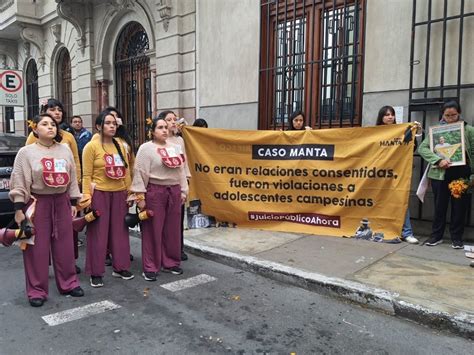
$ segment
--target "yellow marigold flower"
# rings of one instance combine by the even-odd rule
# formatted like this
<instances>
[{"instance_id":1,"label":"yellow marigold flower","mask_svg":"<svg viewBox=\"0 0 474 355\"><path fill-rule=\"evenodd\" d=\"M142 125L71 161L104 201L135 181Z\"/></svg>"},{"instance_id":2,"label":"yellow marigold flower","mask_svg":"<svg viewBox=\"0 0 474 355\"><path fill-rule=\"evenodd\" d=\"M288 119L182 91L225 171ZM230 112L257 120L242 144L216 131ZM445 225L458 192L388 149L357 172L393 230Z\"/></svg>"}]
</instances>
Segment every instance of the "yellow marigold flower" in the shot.
<instances>
[{"instance_id":1,"label":"yellow marigold flower","mask_svg":"<svg viewBox=\"0 0 474 355\"><path fill-rule=\"evenodd\" d=\"M448 186L452 196L455 198L461 198L462 195L468 190L469 186L465 179L460 179L456 180L453 180Z\"/></svg>"},{"instance_id":2,"label":"yellow marigold flower","mask_svg":"<svg viewBox=\"0 0 474 355\"><path fill-rule=\"evenodd\" d=\"M36 124L37 123L33 122L33 120L27 120L28 126L29 128L34 129L36 128Z\"/></svg>"}]
</instances>

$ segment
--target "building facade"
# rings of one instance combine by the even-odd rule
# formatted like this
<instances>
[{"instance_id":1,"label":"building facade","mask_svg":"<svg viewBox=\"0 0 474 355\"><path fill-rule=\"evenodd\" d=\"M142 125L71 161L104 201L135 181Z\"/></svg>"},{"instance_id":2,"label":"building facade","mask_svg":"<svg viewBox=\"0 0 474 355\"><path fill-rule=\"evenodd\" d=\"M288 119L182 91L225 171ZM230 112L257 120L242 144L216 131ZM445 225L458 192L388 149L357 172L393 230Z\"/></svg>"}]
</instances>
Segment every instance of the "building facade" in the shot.
<instances>
[{"instance_id":1,"label":"building facade","mask_svg":"<svg viewBox=\"0 0 474 355\"><path fill-rule=\"evenodd\" d=\"M465 121L473 124L474 111L474 0L138 0L0 0L0 67L21 70L24 78L25 107L1 107L0 131L26 134L26 120L38 112L38 101L53 96L64 102L68 117L82 115L86 127L91 128L96 114L106 106L116 106L121 112L136 145L145 139L145 119L169 108L190 122L197 117L204 117L212 127L235 129L285 129L291 111L299 109L305 112L309 124L315 128L323 128L373 125L381 105L397 106L398 121L421 121L425 127L437 123L441 103L449 98L458 99L463 107ZM421 162L416 158L413 187L420 178ZM420 216L429 218L431 211L424 211ZM411 212L416 216L420 214L418 209Z\"/></svg>"}]
</instances>

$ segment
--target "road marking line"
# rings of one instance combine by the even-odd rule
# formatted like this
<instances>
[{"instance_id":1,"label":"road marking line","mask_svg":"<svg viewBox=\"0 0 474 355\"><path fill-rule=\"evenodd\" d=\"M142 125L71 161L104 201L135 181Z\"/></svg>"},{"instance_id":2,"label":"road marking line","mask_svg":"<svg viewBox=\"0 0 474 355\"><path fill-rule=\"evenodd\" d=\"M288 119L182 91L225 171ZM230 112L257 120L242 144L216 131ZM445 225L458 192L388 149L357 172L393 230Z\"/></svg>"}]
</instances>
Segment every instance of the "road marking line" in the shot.
<instances>
[{"instance_id":1,"label":"road marking line","mask_svg":"<svg viewBox=\"0 0 474 355\"><path fill-rule=\"evenodd\" d=\"M181 290L203 284L213 281L218 280L214 277L210 276L206 274L202 274L186 279L180 280L162 285L160 286L172 292L180 291Z\"/></svg>"},{"instance_id":2,"label":"road marking line","mask_svg":"<svg viewBox=\"0 0 474 355\"><path fill-rule=\"evenodd\" d=\"M99 314L107 311L116 309L121 308L121 306L110 301L107 300L99 302L59 312L44 316L41 318L50 326L54 326L76 320L93 315Z\"/></svg>"}]
</instances>

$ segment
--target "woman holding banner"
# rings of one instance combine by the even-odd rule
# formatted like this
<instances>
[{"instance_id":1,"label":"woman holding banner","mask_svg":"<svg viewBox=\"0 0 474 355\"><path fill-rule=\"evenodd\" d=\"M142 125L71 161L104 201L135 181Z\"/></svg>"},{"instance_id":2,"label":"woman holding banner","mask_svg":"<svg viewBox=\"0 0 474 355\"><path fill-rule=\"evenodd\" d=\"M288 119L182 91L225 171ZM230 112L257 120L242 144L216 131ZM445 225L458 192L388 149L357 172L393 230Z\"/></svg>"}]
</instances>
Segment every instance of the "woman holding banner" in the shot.
<instances>
[{"instance_id":1,"label":"woman holding banner","mask_svg":"<svg viewBox=\"0 0 474 355\"><path fill-rule=\"evenodd\" d=\"M49 256L51 255L58 290L62 294L80 297L84 295L76 274L74 262L72 219L76 214L76 203L81 195L77 184L76 169L72 152L67 146L60 144L61 140L58 123L51 115L45 113L32 119L31 125L32 133L35 138L35 143L21 148L15 159L11 180L10 198L14 204L15 210L15 221L19 226L25 218L25 210L28 204L35 204L33 221L35 230L35 245L28 245L23 253L26 281L26 290L31 307L41 307L48 297Z\"/></svg>"},{"instance_id":2,"label":"woman holding banner","mask_svg":"<svg viewBox=\"0 0 474 355\"><path fill-rule=\"evenodd\" d=\"M389 125L396 124L395 109L391 106L383 106L378 113L376 124L377 126L384 125ZM409 208L407 208L405 215L405 220L402 229L401 235L401 239L411 244L418 244L419 240L415 237L414 237L412 228L410 218Z\"/></svg>"},{"instance_id":3,"label":"woman holding banner","mask_svg":"<svg viewBox=\"0 0 474 355\"><path fill-rule=\"evenodd\" d=\"M472 181L474 169L474 127L464 122L465 153L468 164L464 165L451 166L450 161L441 157L430 149L430 136L426 137L419 147L418 152L430 166L428 173L434 196L434 213L431 236L425 244L428 246L435 246L442 243L443 236L446 224L446 216L449 203L451 200L451 220L449 226L453 249L463 249L463 238L464 226L469 200L468 194L464 193L458 198L452 197L448 185L453 181L459 179L464 179ZM449 101L442 106L440 124L452 124L461 121L461 107L456 101Z\"/></svg>"},{"instance_id":4,"label":"woman holding banner","mask_svg":"<svg viewBox=\"0 0 474 355\"><path fill-rule=\"evenodd\" d=\"M298 110L294 112L289 116L289 125L290 123L288 130L310 130L313 129L309 126L305 126L305 116L303 112L299 110Z\"/></svg>"},{"instance_id":5,"label":"woman holding banner","mask_svg":"<svg viewBox=\"0 0 474 355\"><path fill-rule=\"evenodd\" d=\"M167 121L161 118L153 119L151 128L152 140L141 145L136 156L133 182L130 189L139 209L143 211L145 208L154 212L153 217L142 221L142 256L143 276L146 281L155 281L159 271L168 272L179 276L184 271L180 268L181 256L180 222L181 207L186 199L188 190L182 155L176 145L167 141L169 130Z\"/></svg>"}]
</instances>

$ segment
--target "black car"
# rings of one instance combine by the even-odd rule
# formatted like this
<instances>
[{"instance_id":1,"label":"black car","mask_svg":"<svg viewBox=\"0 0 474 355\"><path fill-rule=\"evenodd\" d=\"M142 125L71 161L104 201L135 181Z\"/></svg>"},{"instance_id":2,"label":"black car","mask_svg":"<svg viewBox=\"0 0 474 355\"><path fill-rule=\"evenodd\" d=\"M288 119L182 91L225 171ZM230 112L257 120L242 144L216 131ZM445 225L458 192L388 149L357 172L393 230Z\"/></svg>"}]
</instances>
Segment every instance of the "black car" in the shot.
<instances>
[{"instance_id":1,"label":"black car","mask_svg":"<svg viewBox=\"0 0 474 355\"><path fill-rule=\"evenodd\" d=\"M12 202L9 199L8 195L10 188L10 177L13 167L15 157L19 149L25 145L26 137L12 134L0 133L0 228L5 226L14 218L14 211Z\"/></svg>"}]
</instances>

